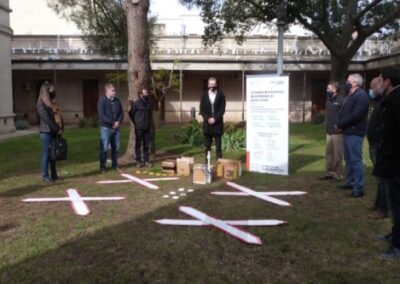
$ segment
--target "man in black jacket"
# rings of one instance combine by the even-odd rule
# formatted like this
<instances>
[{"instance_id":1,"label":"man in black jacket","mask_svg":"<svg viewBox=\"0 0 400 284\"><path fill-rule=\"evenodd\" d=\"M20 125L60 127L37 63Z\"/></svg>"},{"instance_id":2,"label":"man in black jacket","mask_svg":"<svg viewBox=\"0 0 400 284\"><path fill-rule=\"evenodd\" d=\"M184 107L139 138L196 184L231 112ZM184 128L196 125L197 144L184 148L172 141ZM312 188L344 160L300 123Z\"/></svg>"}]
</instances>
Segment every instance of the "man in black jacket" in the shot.
<instances>
[{"instance_id":1,"label":"man in black jacket","mask_svg":"<svg viewBox=\"0 0 400 284\"><path fill-rule=\"evenodd\" d=\"M338 93L338 89L339 85L337 82L333 81L328 84L327 88L326 97L326 120L325 118L326 126L326 151L325 155L326 165L326 172L324 176L320 177L321 180L342 180L343 176L343 140L342 133L334 126L337 122L342 105L343 101L343 96Z\"/></svg>"},{"instance_id":2,"label":"man in black jacket","mask_svg":"<svg viewBox=\"0 0 400 284\"><path fill-rule=\"evenodd\" d=\"M111 150L112 168L119 171L118 164L118 157L120 145L120 126L124 118L124 114L122 106L120 100L116 97L116 93L114 85L110 84L105 84L105 95L99 99L98 106L98 113L100 125L100 152L99 156L100 162L100 172L104 173L106 168L107 152L108 147L111 143Z\"/></svg>"},{"instance_id":3,"label":"man in black jacket","mask_svg":"<svg viewBox=\"0 0 400 284\"><path fill-rule=\"evenodd\" d=\"M151 167L152 165L149 160L150 154L150 141L151 137L152 115L152 109L151 104L150 97L147 90L144 89L138 93L139 99L132 103L129 114L131 120L135 126L135 158L137 167L142 167L143 165L147 167ZM143 146L143 163L142 161L142 157L142 144Z\"/></svg>"},{"instance_id":4,"label":"man in black jacket","mask_svg":"<svg viewBox=\"0 0 400 284\"><path fill-rule=\"evenodd\" d=\"M372 111L369 119L367 131L367 138L369 146L369 152L372 163L374 166L376 163L377 151L382 139L382 133L383 129L382 124L382 104L384 96L383 81L381 76L373 78L370 84L369 96L372 101ZM375 219L379 219L386 218L388 214L387 195L384 180L376 176L377 186L377 193L374 206L374 212L368 218Z\"/></svg>"},{"instance_id":5,"label":"man in black jacket","mask_svg":"<svg viewBox=\"0 0 400 284\"><path fill-rule=\"evenodd\" d=\"M345 88L345 91L347 88L348 93L344 100L337 124L338 129L343 132L343 139L344 157L346 164L347 173L346 180L346 184L342 188L352 189L351 197L358 198L364 195L363 189L364 185L364 168L362 156L362 150L363 140L366 132L369 104L369 99L367 93L362 89L363 81L363 77L359 74L349 74Z\"/></svg>"},{"instance_id":6,"label":"man in black jacket","mask_svg":"<svg viewBox=\"0 0 400 284\"><path fill-rule=\"evenodd\" d=\"M383 127L382 140L378 148L376 163L374 167L373 174L383 179L387 187L390 207L393 218L393 225L391 234L385 239L391 242L391 245L387 252L381 255L382 258L389 260L400 259L400 66L384 69L381 74L385 91L385 96L382 105Z\"/></svg>"},{"instance_id":7,"label":"man in black jacket","mask_svg":"<svg viewBox=\"0 0 400 284\"><path fill-rule=\"evenodd\" d=\"M216 159L222 158L222 150L221 139L223 132L224 125L223 122L223 116L225 112L226 101L223 92L217 89L217 79L212 77L208 79L208 89L203 92L200 103L200 114L203 118L203 131L205 142L205 160L207 164L207 154L211 149L212 140L214 137L216 148Z\"/></svg>"}]
</instances>

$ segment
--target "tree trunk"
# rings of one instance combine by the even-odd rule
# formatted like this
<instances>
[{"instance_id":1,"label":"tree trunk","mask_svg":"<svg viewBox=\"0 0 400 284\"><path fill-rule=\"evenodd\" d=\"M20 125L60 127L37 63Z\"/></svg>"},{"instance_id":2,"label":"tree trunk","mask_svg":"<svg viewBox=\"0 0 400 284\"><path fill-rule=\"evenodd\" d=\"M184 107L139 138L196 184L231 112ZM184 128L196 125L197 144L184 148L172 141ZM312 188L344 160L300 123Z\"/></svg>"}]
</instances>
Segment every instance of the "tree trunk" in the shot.
<instances>
[{"instance_id":1,"label":"tree trunk","mask_svg":"<svg viewBox=\"0 0 400 284\"><path fill-rule=\"evenodd\" d=\"M127 56L128 66L127 74L128 80L128 88L129 92L128 101L134 101L138 99L138 91L144 88L149 89L151 78L150 56L148 27L148 15L150 0L125 0L125 7L127 18L128 44L128 52ZM134 161L135 136L133 123L131 123L129 139L126 153L120 158L120 163L126 164Z\"/></svg>"},{"instance_id":2,"label":"tree trunk","mask_svg":"<svg viewBox=\"0 0 400 284\"><path fill-rule=\"evenodd\" d=\"M331 57L331 69L330 80L332 81L336 81L341 85L346 81L350 60L346 58L341 58L337 57L332 54Z\"/></svg>"}]
</instances>

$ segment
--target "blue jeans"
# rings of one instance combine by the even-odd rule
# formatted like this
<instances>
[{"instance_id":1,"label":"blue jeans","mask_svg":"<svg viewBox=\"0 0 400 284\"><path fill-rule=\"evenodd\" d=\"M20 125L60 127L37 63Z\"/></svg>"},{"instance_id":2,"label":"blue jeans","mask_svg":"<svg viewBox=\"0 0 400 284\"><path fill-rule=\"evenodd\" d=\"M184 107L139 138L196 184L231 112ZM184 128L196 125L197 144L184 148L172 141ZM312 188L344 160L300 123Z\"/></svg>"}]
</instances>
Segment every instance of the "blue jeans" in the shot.
<instances>
[{"instance_id":1,"label":"blue jeans","mask_svg":"<svg viewBox=\"0 0 400 284\"><path fill-rule=\"evenodd\" d=\"M50 163L50 168L51 176L52 180L57 178L56 165L56 161L52 161L50 160L50 156L49 149L52 137L52 134L48 133L44 133L40 132L40 137L42 145L42 149L41 168L42 178L49 178L48 167Z\"/></svg>"},{"instance_id":2,"label":"blue jeans","mask_svg":"<svg viewBox=\"0 0 400 284\"><path fill-rule=\"evenodd\" d=\"M101 126L100 129L100 151L99 155L100 163L100 169L105 169L106 165L107 157L107 153L108 147L111 143L111 153L112 165L113 169L118 167L118 162L117 162L119 154L120 144L120 130L118 129L109 128Z\"/></svg>"},{"instance_id":3,"label":"blue jeans","mask_svg":"<svg viewBox=\"0 0 400 284\"><path fill-rule=\"evenodd\" d=\"M388 212L388 195L387 188L386 184L382 178L378 177L376 177L377 185L377 193L375 202L374 206L375 208L383 213L387 214ZM371 143L369 147L370 158L374 166L375 166L378 147L379 143Z\"/></svg>"},{"instance_id":4,"label":"blue jeans","mask_svg":"<svg viewBox=\"0 0 400 284\"><path fill-rule=\"evenodd\" d=\"M354 194L359 194L363 193L364 179L364 169L362 157L363 136L353 135L343 135L344 160L345 160L347 172L346 180L346 184L352 187Z\"/></svg>"}]
</instances>

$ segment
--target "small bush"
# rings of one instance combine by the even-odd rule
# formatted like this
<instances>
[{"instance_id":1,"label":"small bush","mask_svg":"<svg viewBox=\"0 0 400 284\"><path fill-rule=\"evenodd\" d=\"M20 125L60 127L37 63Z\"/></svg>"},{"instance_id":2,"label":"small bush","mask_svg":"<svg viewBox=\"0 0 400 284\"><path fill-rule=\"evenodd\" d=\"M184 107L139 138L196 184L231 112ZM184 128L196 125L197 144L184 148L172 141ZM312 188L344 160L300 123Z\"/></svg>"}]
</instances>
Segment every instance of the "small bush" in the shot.
<instances>
[{"instance_id":1,"label":"small bush","mask_svg":"<svg viewBox=\"0 0 400 284\"><path fill-rule=\"evenodd\" d=\"M99 120L97 116L93 116L92 118L91 116L91 127L96 128L99 126Z\"/></svg>"},{"instance_id":2,"label":"small bush","mask_svg":"<svg viewBox=\"0 0 400 284\"><path fill-rule=\"evenodd\" d=\"M239 128L235 130L237 131L226 132L222 137L222 149L225 151L237 151L245 149L246 143L245 139L246 141L245 129L243 128Z\"/></svg>"},{"instance_id":3,"label":"small bush","mask_svg":"<svg viewBox=\"0 0 400 284\"><path fill-rule=\"evenodd\" d=\"M30 127L29 123L26 121L22 119L18 120L14 123L15 128L18 130L22 130L29 129Z\"/></svg>"},{"instance_id":4,"label":"small bush","mask_svg":"<svg viewBox=\"0 0 400 284\"><path fill-rule=\"evenodd\" d=\"M199 147L203 145L204 143L204 139L202 131L202 127L201 124L196 121L192 121L188 126L184 127L180 136L180 143L184 144L188 144L195 147Z\"/></svg>"},{"instance_id":5,"label":"small bush","mask_svg":"<svg viewBox=\"0 0 400 284\"><path fill-rule=\"evenodd\" d=\"M224 132L227 133L227 134L236 132L239 129L244 129L246 125L246 122L241 122L237 123L231 122L225 122L224 125Z\"/></svg>"},{"instance_id":6,"label":"small bush","mask_svg":"<svg viewBox=\"0 0 400 284\"><path fill-rule=\"evenodd\" d=\"M79 120L78 127L81 128L85 128L87 123L87 122L86 118L82 118Z\"/></svg>"},{"instance_id":7,"label":"small bush","mask_svg":"<svg viewBox=\"0 0 400 284\"><path fill-rule=\"evenodd\" d=\"M324 122L325 120L325 111L321 111L317 113L315 117L313 122L316 124L320 124Z\"/></svg>"}]
</instances>

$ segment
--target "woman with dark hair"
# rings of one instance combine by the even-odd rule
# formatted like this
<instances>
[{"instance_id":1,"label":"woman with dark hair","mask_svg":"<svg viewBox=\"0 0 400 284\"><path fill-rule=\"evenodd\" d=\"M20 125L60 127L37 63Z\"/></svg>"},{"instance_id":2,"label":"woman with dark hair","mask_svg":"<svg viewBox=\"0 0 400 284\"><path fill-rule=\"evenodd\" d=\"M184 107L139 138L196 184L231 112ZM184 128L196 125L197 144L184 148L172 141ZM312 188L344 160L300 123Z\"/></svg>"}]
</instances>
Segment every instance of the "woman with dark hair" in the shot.
<instances>
[{"instance_id":1,"label":"woman with dark hair","mask_svg":"<svg viewBox=\"0 0 400 284\"><path fill-rule=\"evenodd\" d=\"M49 182L56 181L58 177L56 169L56 161L50 160L50 156L49 149L51 141L53 137L62 133L63 125L63 121L57 104L55 98L56 94L54 86L47 82L45 82L41 87L37 104L37 112L39 116L40 123L39 127L40 137L42 144L42 151L41 166L42 180L47 183ZM49 177L48 168L50 163L50 175Z\"/></svg>"}]
</instances>

